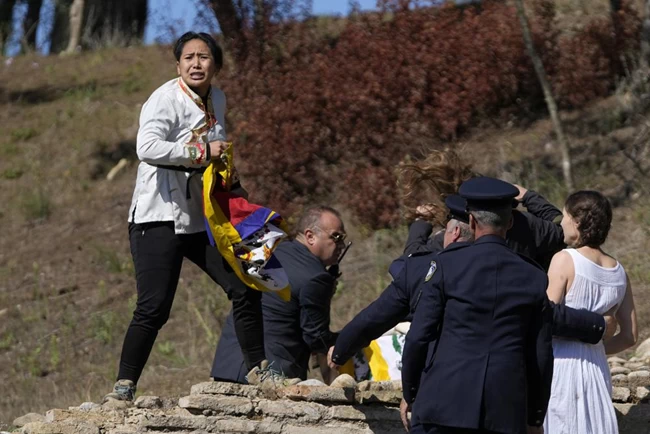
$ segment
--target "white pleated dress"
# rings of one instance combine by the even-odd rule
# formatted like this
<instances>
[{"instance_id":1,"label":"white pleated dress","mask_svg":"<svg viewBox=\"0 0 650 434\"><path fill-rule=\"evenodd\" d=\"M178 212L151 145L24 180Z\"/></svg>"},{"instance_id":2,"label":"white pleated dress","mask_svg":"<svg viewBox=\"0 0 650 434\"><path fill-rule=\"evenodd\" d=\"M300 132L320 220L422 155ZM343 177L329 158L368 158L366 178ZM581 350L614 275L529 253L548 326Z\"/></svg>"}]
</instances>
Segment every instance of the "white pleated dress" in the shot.
<instances>
[{"instance_id":1,"label":"white pleated dress","mask_svg":"<svg viewBox=\"0 0 650 434\"><path fill-rule=\"evenodd\" d=\"M617 420L611 398L612 389L610 372L602 341L595 345L588 344L578 341L553 338L554 367L551 396L544 426L544 434L611 434L618 433ZM573 259L575 270L574 279L564 301L565 305L577 309L583 309L602 314L621 303L626 291L627 283L625 271L619 262L614 268L604 268L591 261L574 249L565 249Z\"/></svg>"}]
</instances>

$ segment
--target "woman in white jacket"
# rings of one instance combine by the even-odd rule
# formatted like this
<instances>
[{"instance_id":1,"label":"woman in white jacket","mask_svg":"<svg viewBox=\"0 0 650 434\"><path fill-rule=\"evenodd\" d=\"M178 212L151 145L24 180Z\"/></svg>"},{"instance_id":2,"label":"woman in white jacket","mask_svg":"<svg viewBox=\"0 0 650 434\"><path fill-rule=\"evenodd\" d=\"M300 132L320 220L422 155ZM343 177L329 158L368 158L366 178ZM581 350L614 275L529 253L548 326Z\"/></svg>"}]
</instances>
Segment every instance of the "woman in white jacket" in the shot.
<instances>
[{"instance_id":1,"label":"woman in white jacket","mask_svg":"<svg viewBox=\"0 0 650 434\"><path fill-rule=\"evenodd\" d=\"M209 242L203 217L201 176L192 176L202 172L212 158L218 158L226 148L225 115L225 94L210 83L222 67L222 51L213 38L205 33L188 32L179 38L174 47L178 76L156 89L142 108L137 139L137 153L140 160L132 202L129 213L129 235L137 282L137 304L123 344L117 381L112 392L104 398L130 401L134 399L137 383L149 356L158 332L168 319L177 286L183 259L187 258L196 264L221 286L232 301L236 332L248 370L256 369L265 358L261 306L261 293L245 286L214 247Z\"/></svg>"}]
</instances>

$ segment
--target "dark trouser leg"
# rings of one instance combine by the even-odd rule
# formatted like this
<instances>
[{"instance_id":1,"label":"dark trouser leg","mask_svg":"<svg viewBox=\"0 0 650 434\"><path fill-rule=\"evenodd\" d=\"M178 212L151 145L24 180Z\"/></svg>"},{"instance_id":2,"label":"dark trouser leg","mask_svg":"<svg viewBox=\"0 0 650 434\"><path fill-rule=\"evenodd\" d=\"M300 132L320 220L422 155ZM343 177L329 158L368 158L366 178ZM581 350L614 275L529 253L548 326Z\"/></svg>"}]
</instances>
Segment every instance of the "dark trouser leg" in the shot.
<instances>
[{"instance_id":1,"label":"dark trouser leg","mask_svg":"<svg viewBox=\"0 0 650 434\"><path fill-rule=\"evenodd\" d=\"M124 339L118 375L118 379L127 379L137 383L147 361L159 330L168 320L178 282L183 259L181 242L174 232L173 223L162 222L142 225L129 224L130 245L135 267L137 287L137 305Z\"/></svg>"},{"instance_id":2,"label":"dark trouser leg","mask_svg":"<svg viewBox=\"0 0 650 434\"><path fill-rule=\"evenodd\" d=\"M232 301L233 307L234 328L241 348L247 369L251 369L265 359L262 310L261 305L261 293L246 286L237 276L230 266L223 258L218 249L210 245L207 235L204 231L203 233L183 236L186 257L203 269L215 282L221 286Z\"/></svg>"},{"instance_id":3,"label":"dark trouser leg","mask_svg":"<svg viewBox=\"0 0 650 434\"><path fill-rule=\"evenodd\" d=\"M426 424L428 423L421 424L416 421L412 427L411 434L499 434L499 433L491 431L480 429L472 429L451 427L433 424Z\"/></svg>"}]
</instances>

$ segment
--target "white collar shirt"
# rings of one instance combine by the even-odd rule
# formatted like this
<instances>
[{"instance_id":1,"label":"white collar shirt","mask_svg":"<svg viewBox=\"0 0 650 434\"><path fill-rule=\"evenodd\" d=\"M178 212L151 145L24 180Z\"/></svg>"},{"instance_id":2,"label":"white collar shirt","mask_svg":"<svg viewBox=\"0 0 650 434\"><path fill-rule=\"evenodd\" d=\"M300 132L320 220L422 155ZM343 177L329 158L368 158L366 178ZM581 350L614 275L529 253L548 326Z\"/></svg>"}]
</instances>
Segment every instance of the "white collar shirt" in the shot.
<instances>
[{"instance_id":1,"label":"white collar shirt","mask_svg":"<svg viewBox=\"0 0 650 434\"><path fill-rule=\"evenodd\" d=\"M226 98L222 90L212 87L211 96L216 122L202 137L197 138L192 132L206 123L206 114L193 99L201 99L185 85L187 92L180 86L184 84L179 77L167 82L154 91L142 107L137 138L137 154L140 162L137 173L136 183L129 212L129 221L138 224L153 222L173 222L176 234L186 234L205 231L202 202L202 183L201 176L192 176L187 172L166 169L158 166L163 165L197 168L208 166L206 142L226 140L225 121Z\"/></svg>"}]
</instances>

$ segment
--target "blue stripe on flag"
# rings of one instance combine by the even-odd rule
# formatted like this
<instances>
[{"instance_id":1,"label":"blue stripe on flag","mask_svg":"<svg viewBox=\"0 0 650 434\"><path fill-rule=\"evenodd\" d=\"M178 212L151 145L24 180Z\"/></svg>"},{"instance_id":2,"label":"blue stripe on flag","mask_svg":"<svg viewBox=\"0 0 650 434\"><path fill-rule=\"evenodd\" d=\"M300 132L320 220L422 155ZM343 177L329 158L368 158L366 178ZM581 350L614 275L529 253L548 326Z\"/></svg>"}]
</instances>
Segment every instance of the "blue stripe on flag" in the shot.
<instances>
[{"instance_id":1,"label":"blue stripe on flag","mask_svg":"<svg viewBox=\"0 0 650 434\"><path fill-rule=\"evenodd\" d=\"M247 238L254 233L262 228L265 224L267 219L272 212L272 211L266 208L261 207L252 213L235 226L235 228L239 234L242 240Z\"/></svg>"},{"instance_id":2,"label":"blue stripe on flag","mask_svg":"<svg viewBox=\"0 0 650 434\"><path fill-rule=\"evenodd\" d=\"M216 246L216 241L215 241L207 218L204 218L204 221L206 228L207 235L209 239L210 245L215 246Z\"/></svg>"}]
</instances>

